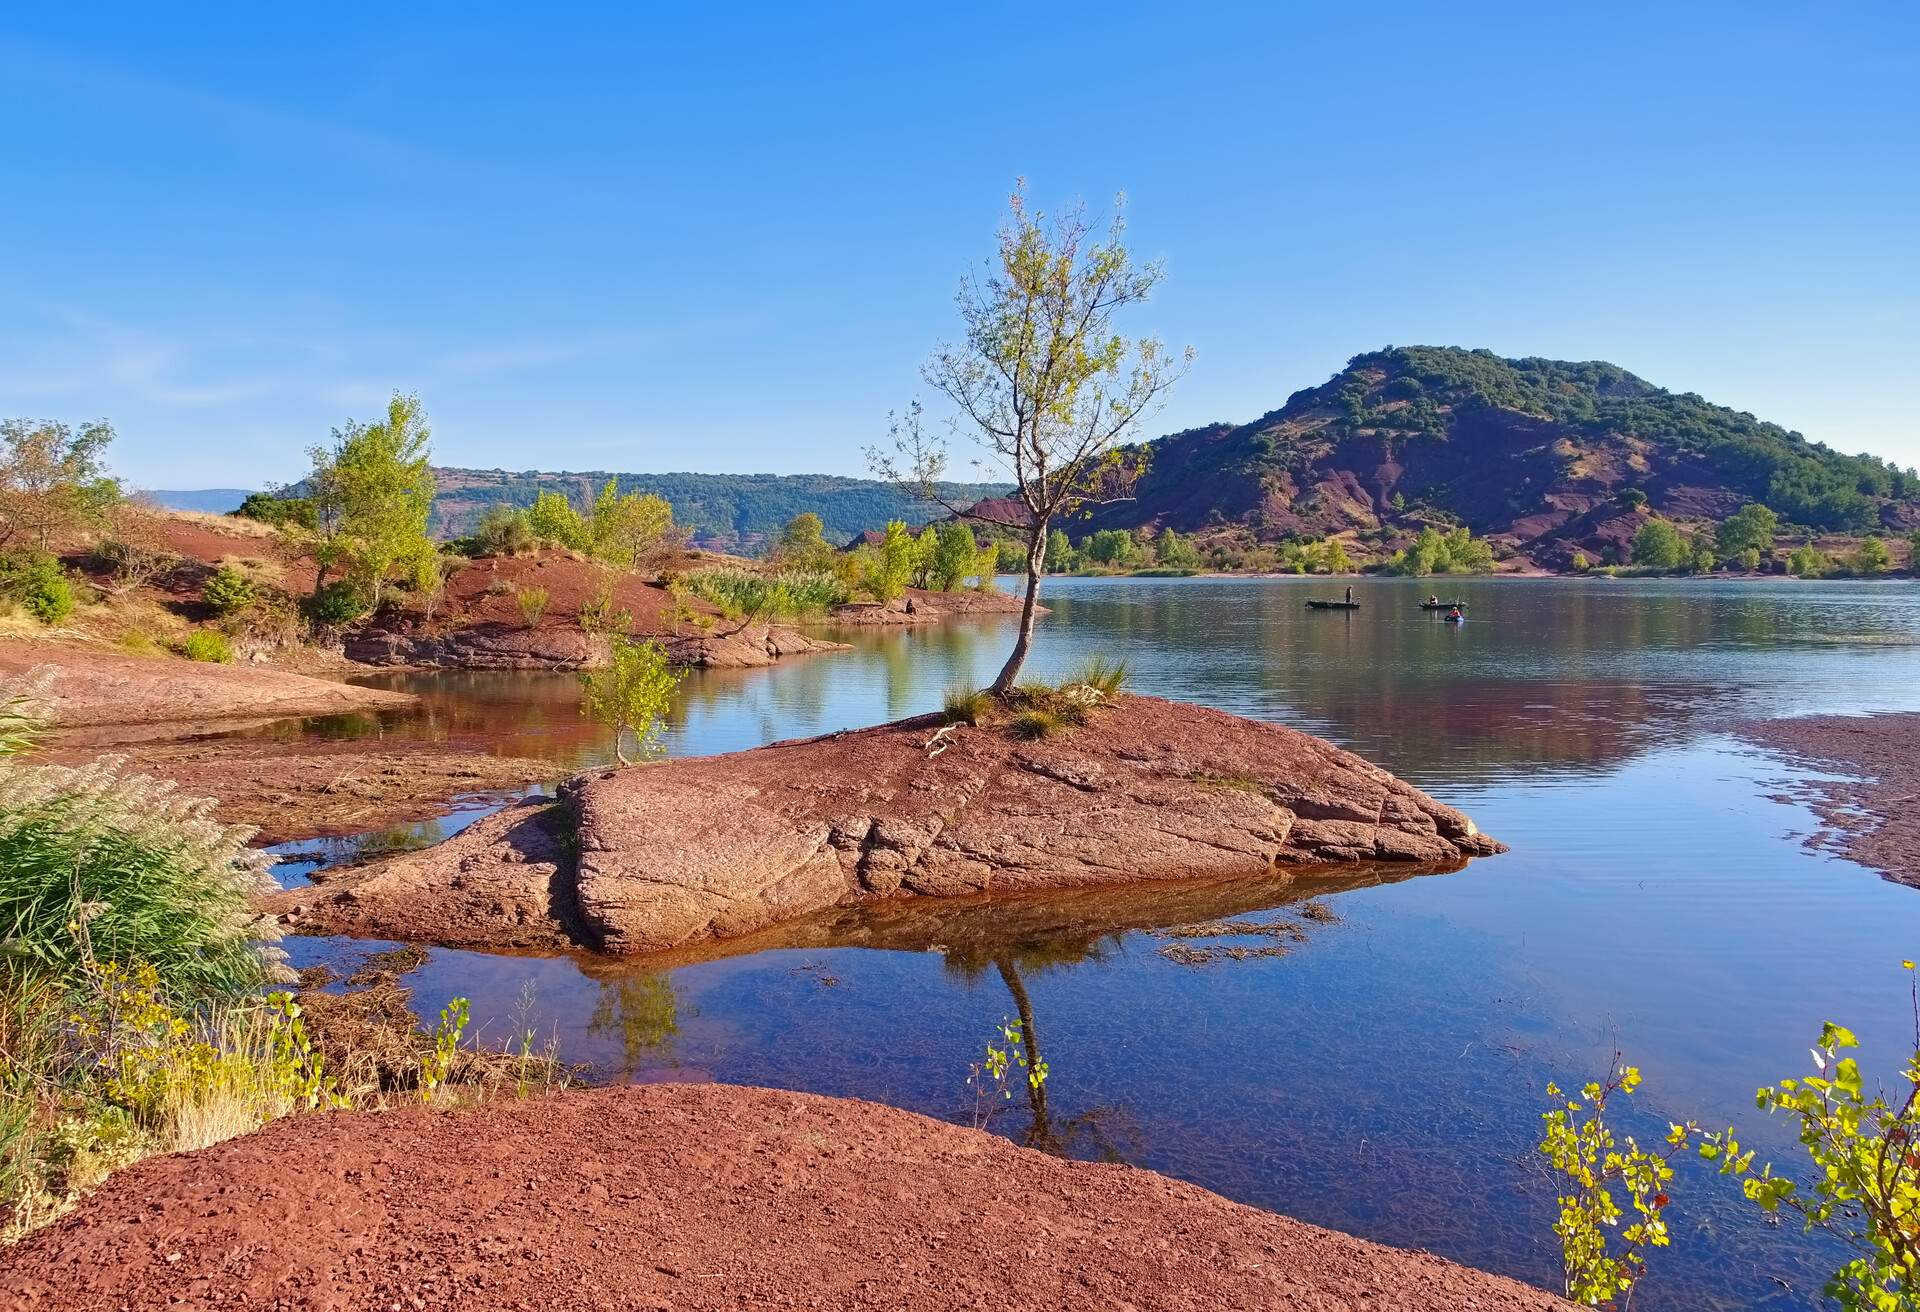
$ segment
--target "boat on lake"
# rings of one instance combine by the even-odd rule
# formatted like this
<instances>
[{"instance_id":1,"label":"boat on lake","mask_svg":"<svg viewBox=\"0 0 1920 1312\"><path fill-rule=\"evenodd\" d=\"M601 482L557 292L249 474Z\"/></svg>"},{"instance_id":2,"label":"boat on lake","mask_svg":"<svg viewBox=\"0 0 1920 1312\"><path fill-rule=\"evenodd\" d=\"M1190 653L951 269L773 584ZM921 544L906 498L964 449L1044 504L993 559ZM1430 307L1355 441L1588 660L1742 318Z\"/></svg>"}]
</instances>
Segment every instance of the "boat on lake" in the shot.
<instances>
[{"instance_id":1,"label":"boat on lake","mask_svg":"<svg viewBox=\"0 0 1920 1312\"><path fill-rule=\"evenodd\" d=\"M1457 609L1464 611L1467 607L1467 603L1463 601L1429 602L1422 601L1418 607L1424 611L1445 611Z\"/></svg>"},{"instance_id":2,"label":"boat on lake","mask_svg":"<svg viewBox=\"0 0 1920 1312\"><path fill-rule=\"evenodd\" d=\"M1356 610L1360 608L1360 602L1355 602L1332 600L1314 600L1310 599L1306 603L1307 608L1319 610Z\"/></svg>"}]
</instances>

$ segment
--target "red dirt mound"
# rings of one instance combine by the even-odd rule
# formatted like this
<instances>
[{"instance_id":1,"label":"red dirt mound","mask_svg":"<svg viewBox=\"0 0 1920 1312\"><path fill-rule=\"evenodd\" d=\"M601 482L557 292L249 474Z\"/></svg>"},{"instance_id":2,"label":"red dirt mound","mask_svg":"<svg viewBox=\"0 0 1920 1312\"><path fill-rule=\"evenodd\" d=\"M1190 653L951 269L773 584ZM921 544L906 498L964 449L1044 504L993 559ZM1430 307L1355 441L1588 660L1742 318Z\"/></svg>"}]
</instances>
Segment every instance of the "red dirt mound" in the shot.
<instances>
[{"instance_id":1,"label":"red dirt mound","mask_svg":"<svg viewBox=\"0 0 1920 1312\"><path fill-rule=\"evenodd\" d=\"M570 1093L452 1113L427 1109L290 1117L254 1135L200 1152L151 1160L119 1173L75 1213L0 1257L0 1307L128 1312L175 1307L307 1309L710 1309L743 1307L969 1309L1287 1309L1291 1312L1557 1312L1569 1306L1543 1292L1421 1253L1391 1249L1230 1202L1206 1191L1131 1167L1064 1162L981 1133L864 1102L720 1085L663 1085Z\"/></svg>"}]
</instances>

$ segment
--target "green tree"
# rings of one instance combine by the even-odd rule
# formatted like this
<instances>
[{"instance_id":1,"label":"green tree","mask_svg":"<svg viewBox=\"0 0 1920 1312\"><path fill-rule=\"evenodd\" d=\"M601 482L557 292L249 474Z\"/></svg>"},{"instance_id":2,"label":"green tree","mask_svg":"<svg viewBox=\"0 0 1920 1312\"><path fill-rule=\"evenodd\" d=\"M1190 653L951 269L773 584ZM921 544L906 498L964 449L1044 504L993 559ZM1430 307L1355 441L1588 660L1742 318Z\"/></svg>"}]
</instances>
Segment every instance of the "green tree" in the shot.
<instances>
[{"instance_id":1,"label":"green tree","mask_svg":"<svg viewBox=\"0 0 1920 1312\"><path fill-rule=\"evenodd\" d=\"M1095 532L1082 542L1080 553L1086 560L1096 564L1118 567L1128 566L1137 562L1139 558L1138 542L1131 534L1119 529L1108 529Z\"/></svg>"},{"instance_id":2,"label":"green tree","mask_svg":"<svg viewBox=\"0 0 1920 1312\"><path fill-rule=\"evenodd\" d=\"M258 589L246 575L232 565L222 565L203 584L202 599L216 616L227 616L250 608L258 600Z\"/></svg>"},{"instance_id":3,"label":"green tree","mask_svg":"<svg viewBox=\"0 0 1920 1312\"><path fill-rule=\"evenodd\" d=\"M895 520L888 523L883 541L869 552L863 565L862 586L877 600L889 603L903 594L912 576L915 547L914 539L904 522Z\"/></svg>"},{"instance_id":4,"label":"green tree","mask_svg":"<svg viewBox=\"0 0 1920 1312\"><path fill-rule=\"evenodd\" d=\"M1588 572L1592 567L1592 562L1583 550L1575 550L1570 561L1571 568L1577 572Z\"/></svg>"},{"instance_id":5,"label":"green tree","mask_svg":"<svg viewBox=\"0 0 1920 1312\"><path fill-rule=\"evenodd\" d=\"M1188 569L1198 569L1202 563L1199 553L1190 541L1176 532L1170 527L1163 527L1155 542L1155 556L1158 563L1169 568Z\"/></svg>"},{"instance_id":6,"label":"green tree","mask_svg":"<svg viewBox=\"0 0 1920 1312\"><path fill-rule=\"evenodd\" d=\"M1908 539L1909 555L1908 569L1910 573L1920 578L1920 529L1917 529L1910 534Z\"/></svg>"},{"instance_id":7,"label":"green tree","mask_svg":"<svg viewBox=\"0 0 1920 1312\"><path fill-rule=\"evenodd\" d=\"M1851 571L1858 575L1870 577L1883 573L1891 569L1893 563L1891 553L1884 541L1875 535L1864 538L1850 561Z\"/></svg>"},{"instance_id":8,"label":"green tree","mask_svg":"<svg viewBox=\"0 0 1920 1312\"><path fill-rule=\"evenodd\" d=\"M935 558L938 552L939 542L938 530L929 523L914 540L913 563L910 586L923 589L935 588L934 578Z\"/></svg>"},{"instance_id":9,"label":"green tree","mask_svg":"<svg viewBox=\"0 0 1920 1312\"><path fill-rule=\"evenodd\" d=\"M1056 527L1050 529L1046 551L1046 558L1049 570L1053 572L1063 572L1075 568L1076 554L1065 532Z\"/></svg>"},{"instance_id":10,"label":"green tree","mask_svg":"<svg viewBox=\"0 0 1920 1312\"><path fill-rule=\"evenodd\" d=\"M786 523L777 540L774 551L775 562L783 568L811 570L826 568L833 560L834 550L824 537L823 522L818 514L808 511L796 515Z\"/></svg>"},{"instance_id":11,"label":"green tree","mask_svg":"<svg viewBox=\"0 0 1920 1312\"><path fill-rule=\"evenodd\" d=\"M14 549L26 543L45 554L57 539L100 526L121 495L118 483L107 474L102 454L114 438L114 430L104 420L82 425L77 432L66 424L24 419L0 420L0 549Z\"/></svg>"},{"instance_id":12,"label":"green tree","mask_svg":"<svg viewBox=\"0 0 1920 1312\"><path fill-rule=\"evenodd\" d=\"M976 573L981 553L971 528L959 521L948 521L940 526L930 567L931 585L941 591L953 591L960 587L965 578Z\"/></svg>"},{"instance_id":13,"label":"green tree","mask_svg":"<svg viewBox=\"0 0 1920 1312\"><path fill-rule=\"evenodd\" d=\"M573 550L584 550L589 542L589 531L585 520L566 495L556 491L544 490L537 494L534 502L527 512L528 526L534 537L540 541Z\"/></svg>"},{"instance_id":14,"label":"green tree","mask_svg":"<svg viewBox=\"0 0 1920 1312\"><path fill-rule=\"evenodd\" d=\"M1632 551L1632 559L1635 564L1659 570L1676 570L1690 558L1687 545L1672 521L1656 517L1645 520L1635 535Z\"/></svg>"},{"instance_id":15,"label":"green tree","mask_svg":"<svg viewBox=\"0 0 1920 1312\"><path fill-rule=\"evenodd\" d=\"M1821 578L1831 571L1831 562L1824 554L1810 544L1803 544L1789 554L1788 571L1791 575L1802 578Z\"/></svg>"},{"instance_id":16,"label":"green tree","mask_svg":"<svg viewBox=\"0 0 1920 1312\"><path fill-rule=\"evenodd\" d=\"M953 406L955 417L1013 480L1026 552L1025 598L1016 643L991 687L1000 695L1012 690L1031 648L1046 550L1053 521L1089 506L1130 499L1144 461L1125 447L1143 415L1157 405L1184 368L1153 339L1129 341L1113 327L1118 313L1146 300L1163 275L1159 265L1135 266L1123 243L1124 225L1118 209L1104 238L1094 233L1078 207L1053 220L1028 210L1023 187L1016 189L999 235L997 259L984 278L967 278L958 298L965 333L961 343L937 348L922 377ZM926 435L917 401L894 426L891 452L868 452L876 472L942 504L937 483L947 464L944 444Z\"/></svg>"},{"instance_id":17,"label":"green tree","mask_svg":"<svg viewBox=\"0 0 1920 1312\"><path fill-rule=\"evenodd\" d=\"M1732 557L1748 549L1764 554L1771 551L1778 528L1779 516L1766 506L1756 502L1747 504L1719 525L1717 531L1717 544L1722 555Z\"/></svg>"},{"instance_id":18,"label":"green tree","mask_svg":"<svg viewBox=\"0 0 1920 1312\"><path fill-rule=\"evenodd\" d=\"M618 494L616 480L609 478L598 495L586 524L586 550L596 559L622 569L631 569L658 561L663 554L683 545L685 534L675 525L672 505L662 497L649 493Z\"/></svg>"},{"instance_id":19,"label":"green tree","mask_svg":"<svg viewBox=\"0 0 1920 1312\"><path fill-rule=\"evenodd\" d=\"M289 496L282 492L257 492L248 494L239 507L230 512L234 517L246 518L284 528L290 526L313 530L318 527L316 508L311 498Z\"/></svg>"},{"instance_id":20,"label":"green tree","mask_svg":"<svg viewBox=\"0 0 1920 1312\"><path fill-rule=\"evenodd\" d=\"M414 574L420 557L438 550L426 531L436 486L430 463L430 432L418 396L394 392L384 419L367 425L351 421L335 431L332 447L312 449L313 469L310 479L321 539L316 552L322 565L315 586L323 586L331 570L339 567L354 584L363 589L377 610L388 582Z\"/></svg>"},{"instance_id":21,"label":"green tree","mask_svg":"<svg viewBox=\"0 0 1920 1312\"><path fill-rule=\"evenodd\" d=\"M633 734L637 756L646 757L659 753L663 721L685 671L673 666L664 649L657 641L618 636L611 639L611 661L606 669L583 674L583 713L614 731L616 760L623 766L629 763L624 746L625 735Z\"/></svg>"}]
</instances>

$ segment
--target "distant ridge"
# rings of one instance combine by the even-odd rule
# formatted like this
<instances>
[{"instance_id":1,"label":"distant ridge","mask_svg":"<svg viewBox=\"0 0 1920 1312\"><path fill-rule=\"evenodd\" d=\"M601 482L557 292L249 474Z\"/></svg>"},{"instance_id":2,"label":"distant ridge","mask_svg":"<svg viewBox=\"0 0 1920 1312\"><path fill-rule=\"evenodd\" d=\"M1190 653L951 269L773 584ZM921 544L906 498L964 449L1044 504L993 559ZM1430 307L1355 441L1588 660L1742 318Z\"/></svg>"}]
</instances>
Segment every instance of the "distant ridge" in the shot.
<instances>
[{"instance_id":1,"label":"distant ridge","mask_svg":"<svg viewBox=\"0 0 1920 1312\"><path fill-rule=\"evenodd\" d=\"M1703 523L1720 520L1752 500L1771 506L1789 534L1907 533L1920 525L1920 475L1872 456L1844 454L1753 415L1655 386L1610 363L1503 357L1456 347L1392 347L1355 356L1328 383L1294 393L1283 407L1247 424L1212 424L1147 442L1151 462L1133 500L1104 508L1071 531L1076 538L1098 528L1156 528L1266 542L1344 533L1384 550L1428 524L1464 524L1508 554L1550 569L1567 569L1577 551L1598 562L1621 558L1647 508L1676 520Z\"/></svg>"},{"instance_id":2,"label":"distant ridge","mask_svg":"<svg viewBox=\"0 0 1920 1312\"><path fill-rule=\"evenodd\" d=\"M441 466L435 470L439 489L434 508L436 533L450 538L468 532L489 505L529 506L540 491L558 491L583 504L611 477L623 492L652 492L672 502L678 522L693 528L697 545L730 550L750 549L771 539L792 517L805 511L820 515L827 538L843 543L866 529L883 526L891 518L918 524L935 517L937 510L889 484L875 480L829 475L726 474L504 471ZM963 503L1005 493L1008 484L941 484L943 497Z\"/></svg>"},{"instance_id":3,"label":"distant ridge","mask_svg":"<svg viewBox=\"0 0 1920 1312\"><path fill-rule=\"evenodd\" d=\"M248 489L213 488L192 490L148 490L140 494L166 509L221 514L228 513L237 508L253 491Z\"/></svg>"}]
</instances>

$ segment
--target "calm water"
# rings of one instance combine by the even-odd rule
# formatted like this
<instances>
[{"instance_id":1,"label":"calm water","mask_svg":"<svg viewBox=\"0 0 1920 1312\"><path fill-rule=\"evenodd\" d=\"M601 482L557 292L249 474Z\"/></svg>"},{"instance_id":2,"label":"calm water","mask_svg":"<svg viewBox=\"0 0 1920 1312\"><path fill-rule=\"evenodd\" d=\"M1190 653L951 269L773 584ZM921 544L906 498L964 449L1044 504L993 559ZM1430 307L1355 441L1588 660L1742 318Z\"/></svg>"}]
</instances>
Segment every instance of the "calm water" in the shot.
<instances>
[{"instance_id":1,"label":"calm water","mask_svg":"<svg viewBox=\"0 0 1920 1312\"><path fill-rule=\"evenodd\" d=\"M1799 846L1810 817L1769 797L1794 772L1725 732L1742 717L1920 707L1920 590L1911 585L1480 581L1446 587L1471 602L1470 623L1451 627L1413 608L1427 583L1361 582L1358 614L1307 613L1300 602L1327 584L1202 579L1053 581L1034 673L1061 674L1096 650L1130 662L1133 688L1295 725L1354 749L1473 815L1515 850L1448 876L1296 888L1269 882L946 907L923 904L835 926L831 942L670 966L436 952L412 978L423 1015L464 993L484 1031L503 1038L519 1012L608 1079L719 1079L856 1095L963 1121L974 1108L965 1075L996 1025L1027 1005L1052 1074L1044 1110L1015 1100L992 1128L1079 1155L1132 1161L1292 1215L1553 1285L1552 1192L1532 1163L1543 1084L1599 1075L1616 1046L1645 1071L1643 1137L1668 1118L1739 1124L1776 1161L1794 1162L1792 1141L1753 1110L1754 1087L1802 1070L1822 1019L1845 1020L1889 1076L1911 1030L1901 958L1920 955L1920 894ZM1005 621L844 635L857 649L758 671L690 679L670 733L674 753L725 751L934 709L948 685L986 682L1012 640ZM1642 1308L1811 1307L1832 1256L1789 1230L1767 1230L1717 1178L1685 1169L1674 1191L1677 1238L1640 1294ZM434 736L583 763L607 759L607 743L578 717L576 682L561 676L441 675L385 679L427 697L408 715L311 723L298 732ZM1177 940L1155 930L1223 918L1300 924L1298 939ZM1289 953L1193 967L1162 955L1170 944L1263 946L1284 940ZM365 945L309 940L290 944L300 964L349 957ZM463 820L458 816L379 840L423 842ZM1302 919L1299 904L1312 893L1338 920ZM300 855L329 860L340 845L306 846Z\"/></svg>"}]
</instances>

